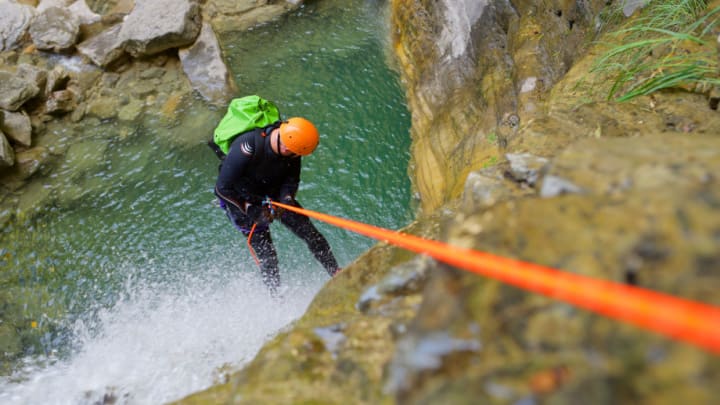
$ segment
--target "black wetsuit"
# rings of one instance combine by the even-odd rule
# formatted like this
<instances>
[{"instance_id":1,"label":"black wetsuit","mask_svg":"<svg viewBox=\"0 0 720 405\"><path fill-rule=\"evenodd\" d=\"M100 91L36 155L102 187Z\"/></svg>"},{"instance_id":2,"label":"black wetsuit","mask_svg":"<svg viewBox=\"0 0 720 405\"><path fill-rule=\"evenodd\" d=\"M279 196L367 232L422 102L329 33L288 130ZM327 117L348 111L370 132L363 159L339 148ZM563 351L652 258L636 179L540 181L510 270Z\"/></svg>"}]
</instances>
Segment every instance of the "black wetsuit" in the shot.
<instances>
[{"instance_id":1,"label":"black wetsuit","mask_svg":"<svg viewBox=\"0 0 720 405\"><path fill-rule=\"evenodd\" d=\"M270 133L276 127L271 126L243 133L234 140L221 166L215 189L216 194L231 221L248 237L254 221L245 214L245 203L260 206L265 198L300 207L299 203L294 198L299 186L301 167L301 157L285 157L275 153L270 146ZM279 217L281 223L306 242L310 250L332 277L339 267L327 241L312 223L308 217L287 211L282 211ZM250 242L259 260L264 283L274 292L280 284L277 255L268 225L257 225Z\"/></svg>"}]
</instances>

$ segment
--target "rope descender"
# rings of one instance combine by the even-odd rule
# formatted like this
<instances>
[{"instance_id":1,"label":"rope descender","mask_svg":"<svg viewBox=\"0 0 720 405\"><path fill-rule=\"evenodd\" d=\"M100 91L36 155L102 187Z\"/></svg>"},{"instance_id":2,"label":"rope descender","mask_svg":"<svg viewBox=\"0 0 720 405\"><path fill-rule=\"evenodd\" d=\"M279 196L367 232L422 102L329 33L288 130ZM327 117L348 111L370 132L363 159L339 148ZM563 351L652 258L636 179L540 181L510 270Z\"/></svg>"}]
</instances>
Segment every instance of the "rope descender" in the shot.
<instances>
[{"instance_id":1,"label":"rope descender","mask_svg":"<svg viewBox=\"0 0 720 405\"><path fill-rule=\"evenodd\" d=\"M269 196L266 196L264 200L262 202L262 206L264 207L268 207L269 210L272 217L274 218L276 214L275 205L273 201L271 200Z\"/></svg>"}]
</instances>

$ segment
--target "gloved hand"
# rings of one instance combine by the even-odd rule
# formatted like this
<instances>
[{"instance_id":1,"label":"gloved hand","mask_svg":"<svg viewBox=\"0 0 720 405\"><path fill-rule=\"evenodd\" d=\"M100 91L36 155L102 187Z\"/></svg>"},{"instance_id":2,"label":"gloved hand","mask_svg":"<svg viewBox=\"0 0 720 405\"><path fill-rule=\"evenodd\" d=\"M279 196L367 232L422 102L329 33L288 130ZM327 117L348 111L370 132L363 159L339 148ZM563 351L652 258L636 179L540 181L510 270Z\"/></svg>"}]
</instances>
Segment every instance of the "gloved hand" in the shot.
<instances>
[{"instance_id":1,"label":"gloved hand","mask_svg":"<svg viewBox=\"0 0 720 405\"><path fill-rule=\"evenodd\" d=\"M266 206L251 204L246 208L246 214L252 221L258 225L266 225L270 224L273 220L273 216L268 206Z\"/></svg>"},{"instance_id":2,"label":"gloved hand","mask_svg":"<svg viewBox=\"0 0 720 405\"><path fill-rule=\"evenodd\" d=\"M293 196L288 194L281 197L280 202L287 205L295 205L295 201Z\"/></svg>"}]
</instances>

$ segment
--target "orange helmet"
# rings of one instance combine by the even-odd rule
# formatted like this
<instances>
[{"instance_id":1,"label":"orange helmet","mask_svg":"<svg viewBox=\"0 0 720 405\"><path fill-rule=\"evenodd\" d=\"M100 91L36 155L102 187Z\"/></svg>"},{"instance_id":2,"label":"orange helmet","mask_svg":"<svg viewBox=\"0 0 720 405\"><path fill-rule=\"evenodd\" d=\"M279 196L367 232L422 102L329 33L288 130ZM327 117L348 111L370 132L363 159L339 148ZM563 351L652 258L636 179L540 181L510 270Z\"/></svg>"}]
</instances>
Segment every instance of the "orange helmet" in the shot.
<instances>
[{"instance_id":1,"label":"orange helmet","mask_svg":"<svg viewBox=\"0 0 720 405\"><path fill-rule=\"evenodd\" d=\"M315 126L307 119L299 117L293 117L281 123L279 128L280 134L280 139L287 149L298 155L305 156L311 154L315 149L319 142L319 133Z\"/></svg>"}]
</instances>

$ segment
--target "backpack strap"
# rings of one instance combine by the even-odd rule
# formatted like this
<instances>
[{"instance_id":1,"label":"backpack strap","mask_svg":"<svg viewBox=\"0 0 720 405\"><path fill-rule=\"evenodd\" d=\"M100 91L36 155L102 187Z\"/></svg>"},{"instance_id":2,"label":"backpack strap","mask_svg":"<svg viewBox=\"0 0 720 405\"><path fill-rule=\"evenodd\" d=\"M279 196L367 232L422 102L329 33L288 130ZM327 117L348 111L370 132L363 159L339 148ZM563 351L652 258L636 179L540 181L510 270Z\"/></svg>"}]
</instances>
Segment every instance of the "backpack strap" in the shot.
<instances>
[{"instance_id":1,"label":"backpack strap","mask_svg":"<svg viewBox=\"0 0 720 405\"><path fill-rule=\"evenodd\" d=\"M273 130L279 127L280 121L274 123L263 128L256 132L254 143L254 148L255 152L253 157L253 161L259 161L263 159L265 154L265 138L271 134Z\"/></svg>"},{"instance_id":2,"label":"backpack strap","mask_svg":"<svg viewBox=\"0 0 720 405\"><path fill-rule=\"evenodd\" d=\"M265 142L266 132L267 128L261 128L263 129L256 130L254 140L254 151L252 159L255 162L260 161L264 158L265 152Z\"/></svg>"},{"instance_id":3,"label":"backpack strap","mask_svg":"<svg viewBox=\"0 0 720 405\"><path fill-rule=\"evenodd\" d=\"M226 157L226 155L214 141L215 140L211 139L207 142L207 144L210 148L221 161L223 161Z\"/></svg>"}]
</instances>

